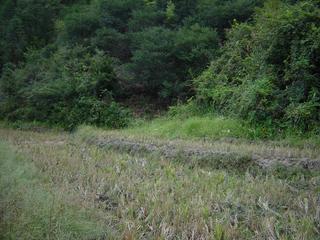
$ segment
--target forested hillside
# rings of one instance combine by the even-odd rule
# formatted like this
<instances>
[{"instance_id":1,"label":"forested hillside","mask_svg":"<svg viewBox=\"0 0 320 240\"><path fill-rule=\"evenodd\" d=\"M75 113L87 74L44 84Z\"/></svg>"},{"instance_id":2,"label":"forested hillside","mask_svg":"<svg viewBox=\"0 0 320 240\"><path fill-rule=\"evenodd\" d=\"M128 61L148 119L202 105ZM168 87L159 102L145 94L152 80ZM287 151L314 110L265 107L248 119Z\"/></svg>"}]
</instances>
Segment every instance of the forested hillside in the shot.
<instances>
[{"instance_id":1,"label":"forested hillside","mask_svg":"<svg viewBox=\"0 0 320 240\"><path fill-rule=\"evenodd\" d=\"M0 115L2 119L13 121L38 121L62 126L71 129L80 124L91 124L100 126L120 128L128 125L132 118L131 104L137 100L143 103L155 103L156 108L163 109L188 100L202 111L243 119L250 123L288 128L295 127L305 132L318 129L320 117L320 13L318 1L264 0L93 0L2 0L0 6L0 66L1 70L0 89Z\"/></svg>"},{"instance_id":2,"label":"forested hillside","mask_svg":"<svg viewBox=\"0 0 320 240\"><path fill-rule=\"evenodd\" d=\"M319 240L320 232L320 0L10 0L0 0L0 239L97 240L111 239L206 240Z\"/></svg>"}]
</instances>

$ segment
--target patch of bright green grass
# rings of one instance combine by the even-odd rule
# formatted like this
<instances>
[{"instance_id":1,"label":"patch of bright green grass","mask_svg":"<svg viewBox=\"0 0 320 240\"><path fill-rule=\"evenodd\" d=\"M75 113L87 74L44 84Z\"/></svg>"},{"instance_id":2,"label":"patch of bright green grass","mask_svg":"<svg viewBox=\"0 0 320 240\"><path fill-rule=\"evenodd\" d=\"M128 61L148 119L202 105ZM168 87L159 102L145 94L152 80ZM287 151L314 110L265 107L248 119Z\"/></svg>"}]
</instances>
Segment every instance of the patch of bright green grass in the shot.
<instances>
[{"instance_id":1,"label":"patch of bright green grass","mask_svg":"<svg viewBox=\"0 0 320 240\"><path fill-rule=\"evenodd\" d=\"M220 117L207 117L189 117L185 119L177 118L161 118L148 122L141 123L137 126L135 126L130 129L124 130L130 133L142 134L155 136L169 138L213 138L231 137L240 138L249 137L251 131L246 124L242 122L237 120Z\"/></svg>"},{"instance_id":2,"label":"patch of bright green grass","mask_svg":"<svg viewBox=\"0 0 320 240\"><path fill-rule=\"evenodd\" d=\"M320 133L314 132L303 133L296 129L278 129L274 126L258 125L254 126L242 120L228 117L218 116L211 114L206 115L192 116L187 115L183 117L180 115L160 117L149 121L142 120L138 120L129 128L118 131L119 133L132 136L144 137L146 136L164 139L168 139L213 140L237 139L242 141L249 142L263 143L266 141L271 141L277 145L313 149L319 149L320 145Z\"/></svg>"},{"instance_id":3,"label":"patch of bright green grass","mask_svg":"<svg viewBox=\"0 0 320 240\"><path fill-rule=\"evenodd\" d=\"M48 178L43 176L34 165L16 154L7 144L0 142L0 239L96 239L104 235L104 231L92 213L85 211L74 205L66 200L66 196L62 196L59 192L55 192L50 183Z\"/></svg>"}]
</instances>

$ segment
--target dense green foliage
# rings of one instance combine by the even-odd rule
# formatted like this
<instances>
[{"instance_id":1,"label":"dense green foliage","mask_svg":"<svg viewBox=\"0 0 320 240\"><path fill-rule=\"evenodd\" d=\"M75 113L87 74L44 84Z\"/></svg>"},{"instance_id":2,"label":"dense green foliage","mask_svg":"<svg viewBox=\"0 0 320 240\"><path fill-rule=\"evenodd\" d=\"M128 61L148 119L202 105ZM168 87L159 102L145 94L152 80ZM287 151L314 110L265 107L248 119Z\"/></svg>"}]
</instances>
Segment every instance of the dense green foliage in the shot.
<instances>
[{"instance_id":1,"label":"dense green foliage","mask_svg":"<svg viewBox=\"0 0 320 240\"><path fill-rule=\"evenodd\" d=\"M193 96L208 111L242 118L254 123L272 124L277 123L281 127L299 127L303 132L316 128L320 120L319 53L319 5L317 1L271 0L111 0L77 0L67 1L49 0L2 0L0 6L0 65L0 110L1 118L10 120L39 121L57 124L70 128L83 123L116 128L127 126L130 116L130 112L120 105L124 102L130 105L131 99L142 98L157 103L159 107L165 107L179 100L183 101Z\"/></svg>"},{"instance_id":2,"label":"dense green foliage","mask_svg":"<svg viewBox=\"0 0 320 240\"><path fill-rule=\"evenodd\" d=\"M318 6L310 2L301 2L294 5L288 5L274 1L269 3L262 9L257 12L253 23L235 23L232 29L228 34L228 40L222 50L222 54L196 81L199 102L206 102L211 107L224 113L228 113L257 123L262 122L273 124L278 123L282 126L295 126L307 131L315 127L319 127L320 114L320 10Z\"/></svg>"},{"instance_id":3,"label":"dense green foliage","mask_svg":"<svg viewBox=\"0 0 320 240\"><path fill-rule=\"evenodd\" d=\"M13 70L11 65L6 65L4 69L1 84L2 91L6 97L1 108L4 113L9 120L23 120L28 121L32 120L45 121L52 123L60 124L68 128L72 128L77 125L83 123L116 127L122 127L126 125L128 116L128 112L120 107L113 100L112 92L117 84L114 72L112 66L112 60L100 52L89 54L84 47L76 47L72 48L63 48L52 50L46 49L38 52L34 52L28 56L27 64L22 68Z\"/></svg>"}]
</instances>

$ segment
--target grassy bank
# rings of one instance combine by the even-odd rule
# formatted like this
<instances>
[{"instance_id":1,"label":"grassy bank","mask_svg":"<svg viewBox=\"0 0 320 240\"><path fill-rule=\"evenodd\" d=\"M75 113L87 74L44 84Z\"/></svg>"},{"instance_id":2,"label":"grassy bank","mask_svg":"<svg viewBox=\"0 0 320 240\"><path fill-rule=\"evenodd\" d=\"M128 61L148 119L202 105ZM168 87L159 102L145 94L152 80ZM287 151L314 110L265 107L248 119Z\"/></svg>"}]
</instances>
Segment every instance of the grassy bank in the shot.
<instances>
[{"instance_id":1,"label":"grassy bank","mask_svg":"<svg viewBox=\"0 0 320 240\"><path fill-rule=\"evenodd\" d=\"M129 153L98 148L83 141L79 133L71 134L49 132L39 133L28 131L7 130L1 129L0 133L2 137L15 146L19 153L29 158L33 163L28 163L8 151L6 147L0 148L6 158L2 162L1 187L1 193L16 192L17 194L5 194L0 197L9 203L0 211L3 216L14 215L10 217L3 217L1 231L8 240L8 231L13 237L20 236L25 239L43 239L38 236L47 236L49 226L54 226L57 235L51 235L52 239L60 239L68 233L83 239L94 239L100 232L99 225L103 224L107 239L280 239L317 239L320 231L319 207L318 202L320 179L319 172L308 176L303 172L293 172L289 175L287 169L281 169L279 174L245 170L235 173L220 169L209 169L190 165L181 161L170 161L156 154L133 155ZM95 218L85 218L78 212L79 207L99 216ZM29 193L18 194L18 189ZM13 206L22 201L19 208ZM28 222L36 220L35 226ZM50 197L55 192L55 201ZM16 181L18 185L14 186L12 181ZM26 188L26 183L31 187ZM53 202L56 207L51 207Z\"/></svg>"},{"instance_id":2,"label":"grassy bank","mask_svg":"<svg viewBox=\"0 0 320 240\"><path fill-rule=\"evenodd\" d=\"M126 130L127 132L135 134L148 135L172 139L179 138L205 138L218 139L222 137L241 137L245 138L250 136L249 127L243 123L239 121L234 120L221 117L188 117L184 119L176 118L163 117L150 121L143 121Z\"/></svg>"},{"instance_id":3,"label":"grassy bank","mask_svg":"<svg viewBox=\"0 0 320 240\"><path fill-rule=\"evenodd\" d=\"M258 143L268 141L282 145L287 145L299 147L309 146L315 148L320 148L320 135L316 132L303 133L296 129L278 130L272 126L253 126L241 120L219 116L208 115L210 116L200 116L172 117L168 116L164 117L160 117L152 120L138 120L128 128L124 129L120 131L122 134L140 136L146 136L165 139L174 139L205 140L211 141L222 140L237 140L250 142L254 141Z\"/></svg>"},{"instance_id":4,"label":"grassy bank","mask_svg":"<svg viewBox=\"0 0 320 240\"><path fill-rule=\"evenodd\" d=\"M275 143L279 145L285 145L303 148L307 146L311 148L320 148L320 133L316 131L308 132L302 132L298 129L284 128L278 128L273 125L268 126L264 125L253 125L243 120L211 114L194 114L194 106L191 108L187 106L172 108L179 112L172 115L172 109L163 116L158 117L151 119L135 118L131 119L129 126L120 130L112 131L126 136L149 137L170 140L177 139L215 141L220 140L248 142L265 143L266 141ZM22 122L24 121L12 122L0 121L0 127L21 130L26 130L38 132L49 131L63 131L63 127L56 125L49 125L48 123L34 122ZM74 132L77 128L68 130ZM109 127L104 129L110 131Z\"/></svg>"}]
</instances>

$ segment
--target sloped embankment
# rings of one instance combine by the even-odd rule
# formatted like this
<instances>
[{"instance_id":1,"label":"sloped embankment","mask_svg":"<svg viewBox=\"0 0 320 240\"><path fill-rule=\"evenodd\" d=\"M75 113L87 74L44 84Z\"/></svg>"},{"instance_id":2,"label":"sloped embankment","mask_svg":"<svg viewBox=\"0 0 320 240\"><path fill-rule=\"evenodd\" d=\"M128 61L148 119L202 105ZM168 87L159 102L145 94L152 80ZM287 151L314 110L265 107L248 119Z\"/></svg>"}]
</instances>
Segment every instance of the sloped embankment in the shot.
<instances>
[{"instance_id":1,"label":"sloped embankment","mask_svg":"<svg viewBox=\"0 0 320 240\"><path fill-rule=\"evenodd\" d=\"M79 132L88 144L95 145L101 148L111 149L132 154L155 154L162 158L179 160L185 163L189 163L200 166L207 166L219 169L233 168L241 170L253 166L257 166L263 168L271 168L276 166L295 167L311 170L320 170L320 158L317 151L312 151L308 149L299 149L291 147L277 145L270 143L261 143L257 144L249 143L242 143L238 141L218 141L212 142L177 140L168 140L168 141L151 138L143 138L116 133L80 130Z\"/></svg>"}]
</instances>

